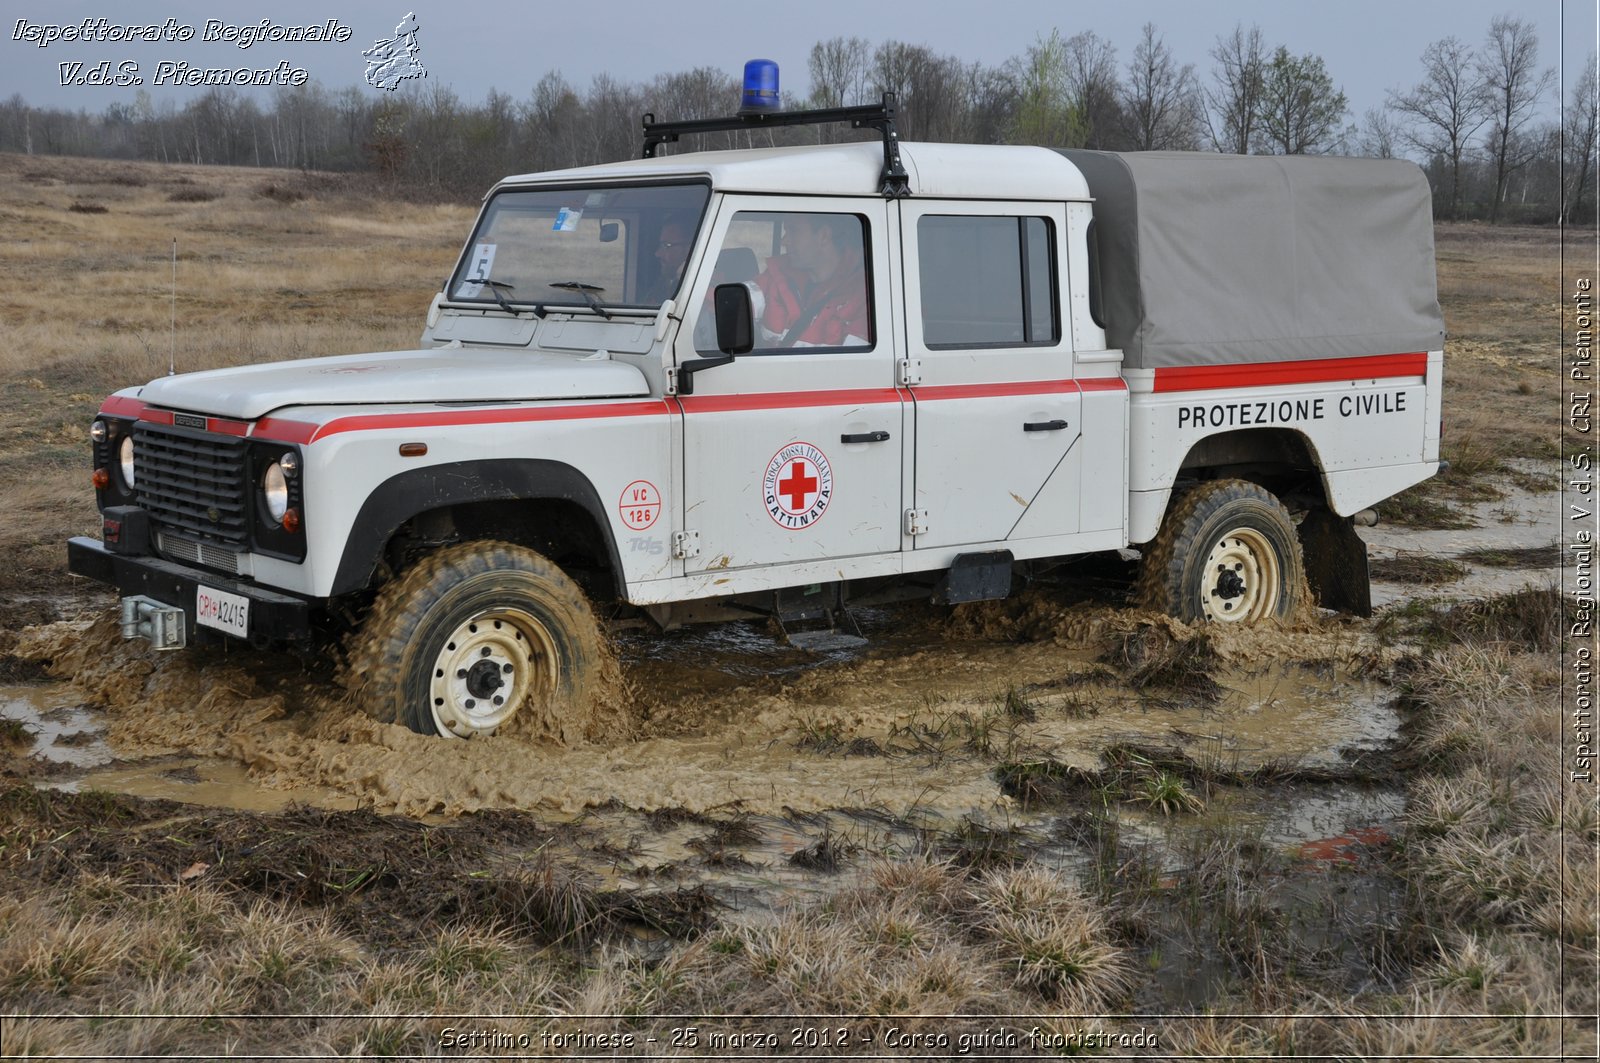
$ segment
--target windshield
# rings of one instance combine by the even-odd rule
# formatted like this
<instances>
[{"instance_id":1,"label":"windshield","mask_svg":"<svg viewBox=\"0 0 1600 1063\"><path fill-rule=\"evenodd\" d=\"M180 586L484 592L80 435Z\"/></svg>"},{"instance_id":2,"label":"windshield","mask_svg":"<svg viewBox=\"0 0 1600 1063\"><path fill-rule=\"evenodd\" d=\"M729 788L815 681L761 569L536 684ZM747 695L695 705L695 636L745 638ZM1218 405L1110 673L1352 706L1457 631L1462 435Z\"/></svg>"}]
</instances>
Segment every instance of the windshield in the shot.
<instances>
[{"instance_id":1,"label":"windshield","mask_svg":"<svg viewBox=\"0 0 1600 1063\"><path fill-rule=\"evenodd\" d=\"M709 197L709 187L700 183L503 191L491 198L448 288L450 301L514 308L572 306L594 309L602 305L654 307L675 296L681 284L689 252Z\"/></svg>"}]
</instances>

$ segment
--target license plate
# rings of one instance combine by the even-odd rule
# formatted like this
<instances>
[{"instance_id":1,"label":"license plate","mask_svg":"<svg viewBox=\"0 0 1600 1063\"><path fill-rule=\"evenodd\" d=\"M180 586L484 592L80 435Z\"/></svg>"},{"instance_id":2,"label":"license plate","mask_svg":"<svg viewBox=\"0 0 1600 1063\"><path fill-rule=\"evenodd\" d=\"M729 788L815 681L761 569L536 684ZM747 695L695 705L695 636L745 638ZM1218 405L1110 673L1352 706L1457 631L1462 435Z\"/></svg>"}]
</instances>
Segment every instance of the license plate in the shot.
<instances>
[{"instance_id":1,"label":"license plate","mask_svg":"<svg viewBox=\"0 0 1600 1063\"><path fill-rule=\"evenodd\" d=\"M250 601L247 597L199 585L196 594L196 623L243 638L248 638L248 616Z\"/></svg>"}]
</instances>

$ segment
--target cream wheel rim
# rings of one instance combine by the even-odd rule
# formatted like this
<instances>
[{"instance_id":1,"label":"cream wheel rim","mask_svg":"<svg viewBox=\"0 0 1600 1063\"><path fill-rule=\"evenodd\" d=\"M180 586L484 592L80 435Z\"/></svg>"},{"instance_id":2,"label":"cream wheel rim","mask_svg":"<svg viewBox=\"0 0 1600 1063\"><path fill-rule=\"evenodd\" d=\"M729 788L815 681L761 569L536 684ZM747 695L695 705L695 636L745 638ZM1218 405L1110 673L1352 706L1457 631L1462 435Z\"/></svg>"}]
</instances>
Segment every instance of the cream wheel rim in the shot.
<instances>
[{"instance_id":1,"label":"cream wheel rim","mask_svg":"<svg viewBox=\"0 0 1600 1063\"><path fill-rule=\"evenodd\" d=\"M531 696L550 693L555 687L557 653L548 630L525 610L501 609L481 613L460 624L447 638L435 661L430 684L430 705L435 726L440 735L464 738L494 733Z\"/></svg>"},{"instance_id":2,"label":"cream wheel rim","mask_svg":"<svg viewBox=\"0 0 1600 1063\"><path fill-rule=\"evenodd\" d=\"M1280 569L1278 558L1266 537L1255 529L1235 528L1218 538L1206 558L1201 575L1200 596L1201 613L1209 620L1228 622L1250 622L1275 614L1279 597Z\"/></svg>"}]
</instances>

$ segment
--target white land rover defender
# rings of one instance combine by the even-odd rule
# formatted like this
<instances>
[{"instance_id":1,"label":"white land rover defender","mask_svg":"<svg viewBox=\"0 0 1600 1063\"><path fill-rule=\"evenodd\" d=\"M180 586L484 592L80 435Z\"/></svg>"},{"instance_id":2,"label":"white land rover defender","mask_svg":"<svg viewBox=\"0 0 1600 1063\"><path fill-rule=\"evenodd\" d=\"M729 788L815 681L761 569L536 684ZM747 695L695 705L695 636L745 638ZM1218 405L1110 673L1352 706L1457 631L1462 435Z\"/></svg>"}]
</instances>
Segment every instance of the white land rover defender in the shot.
<instances>
[{"instance_id":1,"label":"white land rover defender","mask_svg":"<svg viewBox=\"0 0 1600 1063\"><path fill-rule=\"evenodd\" d=\"M1428 183L1409 162L898 143L889 96L881 105L646 125L642 160L507 178L493 188L415 350L275 363L169 377L109 397L91 429L103 538L69 542L70 570L120 588L124 633L166 649L217 637L306 646L343 635L369 711L427 734L489 734L530 701L582 698L596 673L601 614L645 616L662 627L729 616L844 617L852 603L918 595L949 603L1005 597L1016 570L1045 559L1140 545L1143 601L1183 616L1234 624L1289 614L1305 581L1325 606L1370 612L1365 553L1351 516L1437 471L1443 362ZM838 120L880 131L882 142L655 156L655 147L685 133Z\"/></svg>"}]
</instances>

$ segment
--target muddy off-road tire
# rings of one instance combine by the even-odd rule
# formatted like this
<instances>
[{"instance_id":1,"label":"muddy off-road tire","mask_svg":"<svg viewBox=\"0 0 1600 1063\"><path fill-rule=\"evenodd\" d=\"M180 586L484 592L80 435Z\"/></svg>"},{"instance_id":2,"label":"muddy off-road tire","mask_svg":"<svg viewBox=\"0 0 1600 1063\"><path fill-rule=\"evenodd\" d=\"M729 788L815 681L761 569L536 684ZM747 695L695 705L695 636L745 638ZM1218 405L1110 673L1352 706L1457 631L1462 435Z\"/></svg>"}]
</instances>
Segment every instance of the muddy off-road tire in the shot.
<instances>
[{"instance_id":1,"label":"muddy off-road tire","mask_svg":"<svg viewBox=\"0 0 1600 1063\"><path fill-rule=\"evenodd\" d=\"M347 683L362 707L381 722L400 722L416 732L466 738L493 733L520 712L561 712L564 705L583 708L596 680L603 645L601 632L583 592L551 561L527 548L503 542L481 541L448 546L430 555L381 589L369 615L349 643Z\"/></svg>"},{"instance_id":2,"label":"muddy off-road tire","mask_svg":"<svg viewBox=\"0 0 1600 1063\"><path fill-rule=\"evenodd\" d=\"M1164 611L1185 621L1202 620L1248 624L1271 618L1288 618L1297 611L1304 582L1301 545L1288 511L1268 490L1247 481L1232 479L1206 482L1185 493L1167 513L1157 536L1143 551L1137 597L1143 606Z\"/></svg>"}]
</instances>

